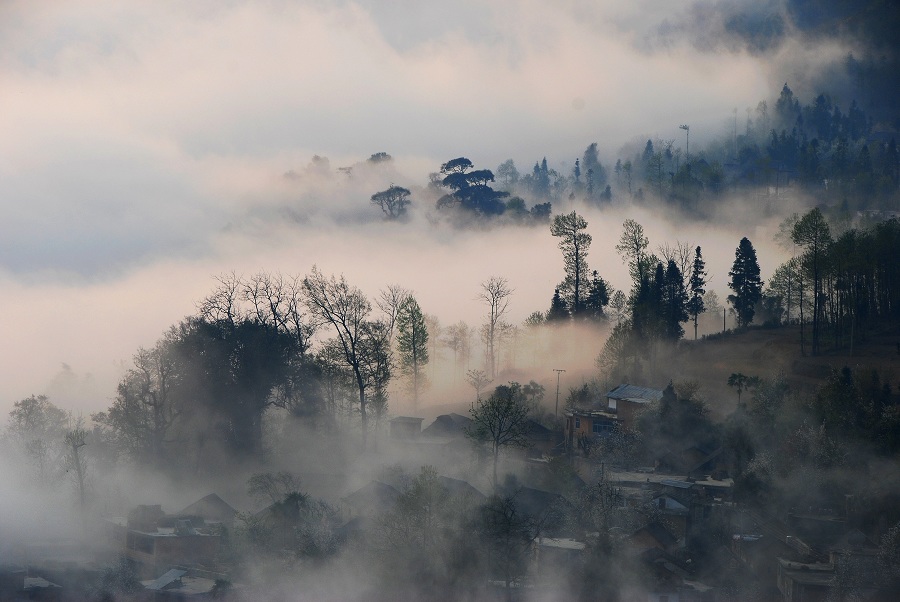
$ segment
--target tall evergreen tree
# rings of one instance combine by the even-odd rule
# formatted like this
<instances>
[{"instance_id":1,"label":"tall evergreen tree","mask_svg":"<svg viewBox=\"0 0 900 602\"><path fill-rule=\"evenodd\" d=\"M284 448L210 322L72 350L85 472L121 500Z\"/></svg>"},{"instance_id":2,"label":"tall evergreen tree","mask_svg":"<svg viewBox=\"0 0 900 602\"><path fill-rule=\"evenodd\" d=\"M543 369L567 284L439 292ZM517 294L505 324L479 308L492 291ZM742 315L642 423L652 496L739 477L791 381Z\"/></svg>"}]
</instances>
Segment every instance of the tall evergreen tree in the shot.
<instances>
[{"instance_id":1,"label":"tall evergreen tree","mask_svg":"<svg viewBox=\"0 0 900 602\"><path fill-rule=\"evenodd\" d=\"M587 317L591 320L598 321L605 319L605 307L610 303L610 288L607 282L599 276L598 272L594 270L589 284L587 296L584 305L584 310Z\"/></svg>"},{"instance_id":2,"label":"tall evergreen tree","mask_svg":"<svg viewBox=\"0 0 900 602\"><path fill-rule=\"evenodd\" d=\"M558 245L562 251L564 259L565 279L559 288L565 298L573 316L578 317L584 308L584 299L590 284L586 256L592 240L591 235L586 232L587 223L584 218L573 211L572 213L554 216L550 229L552 235L560 239Z\"/></svg>"},{"instance_id":3,"label":"tall evergreen tree","mask_svg":"<svg viewBox=\"0 0 900 602\"><path fill-rule=\"evenodd\" d=\"M605 169L602 165L599 160L598 144L594 142L587 147L583 155L581 165L581 169L592 173L592 184L595 186L604 186L606 182L607 178Z\"/></svg>"},{"instance_id":4,"label":"tall evergreen tree","mask_svg":"<svg viewBox=\"0 0 900 602\"><path fill-rule=\"evenodd\" d=\"M695 250L695 257L692 265L689 283L689 299L687 305L687 311L690 318L692 319L694 327L695 341L697 339L698 321L698 316L705 311L705 305L703 299L705 292L704 288L707 282L707 274L704 261L701 254L701 247L697 246Z\"/></svg>"},{"instance_id":5,"label":"tall evergreen tree","mask_svg":"<svg viewBox=\"0 0 900 602\"><path fill-rule=\"evenodd\" d=\"M570 316L568 306L566 302L562 297L558 288L556 288L551 301L551 305L546 318L548 322L558 322L569 318Z\"/></svg>"},{"instance_id":6,"label":"tall evergreen tree","mask_svg":"<svg viewBox=\"0 0 900 602\"><path fill-rule=\"evenodd\" d=\"M418 405L420 391L424 384L425 376L423 372L424 366L429 363L428 346L428 331L425 318L416 300L410 295L399 306L397 316L397 341L401 370L407 376L413 396L414 407Z\"/></svg>"},{"instance_id":7,"label":"tall evergreen tree","mask_svg":"<svg viewBox=\"0 0 900 602\"><path fill-rule=\"evenodd\" d=\"M760 270L755 250L748 238L744 237L740 242L735 253L735 259L732 269L729 273L731 280L728 286L735 292L727 297L732 306L739 327L746 327L752 322L755 312L755 305L760 300L763 282L760 278Z\"/></svg>"},{"instance_id":8,"label":"tall evergreen tree","mask_svg":"<svg viewBox=\"0 0 900 602\"><path fill-rule=\"evenodd\" d=\"M662 328L663 337L672 341L678 341L684 334L684 330L680 324L689 318L687 310L688 296L684 286L682 273L673 260L669 260L666 268L662 290L661 308L663 321Z\"/></svg>"}]
</instances>

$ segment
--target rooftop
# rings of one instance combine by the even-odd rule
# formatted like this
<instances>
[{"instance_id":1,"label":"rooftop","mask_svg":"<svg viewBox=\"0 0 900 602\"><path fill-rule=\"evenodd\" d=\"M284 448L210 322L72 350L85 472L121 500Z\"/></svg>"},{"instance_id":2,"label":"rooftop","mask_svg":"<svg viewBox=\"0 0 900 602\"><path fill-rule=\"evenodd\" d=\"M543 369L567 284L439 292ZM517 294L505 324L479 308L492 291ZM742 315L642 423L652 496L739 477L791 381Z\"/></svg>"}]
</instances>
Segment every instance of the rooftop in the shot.
<instances>
[{"instance_id":1,"label":"rooftop","mask_svg":"<svg viewBox=\"0 0 900 602\"><path fill-rule=\"evenodd\" d=\"M233 520L238 511L236 510L215 493L211 493L178 512L177 516L199 516L206 520L225 522L229 522Z\"/></svg>"},{"instance_id":2,"label":"rooftop","mask_svg":"<svg viewBox=\"0 0 900 602\"><path fill-rule=\"evenodd\" d=\"M622 384L607 393L607 398L614 400L625 400L636 403L649 403L659 401L663 395L663 391L656 389L628 384Z\"/></svg>"}]
</instances>

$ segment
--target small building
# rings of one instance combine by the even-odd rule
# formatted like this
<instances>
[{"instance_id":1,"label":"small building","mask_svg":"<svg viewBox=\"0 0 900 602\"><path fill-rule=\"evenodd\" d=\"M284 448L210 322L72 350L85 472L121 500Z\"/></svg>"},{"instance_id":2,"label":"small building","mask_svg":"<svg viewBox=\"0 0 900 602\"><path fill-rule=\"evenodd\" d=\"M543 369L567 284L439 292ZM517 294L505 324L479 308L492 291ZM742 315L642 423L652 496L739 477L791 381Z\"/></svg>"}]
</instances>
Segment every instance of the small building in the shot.
<instances>
[{"instance_id":1,"label":"small building","mask_svg":"<svg viewBox=\"0 0 900 602\"><path fill-rule=\"evenodd\" d=\"M564 415L566 419L564 430L566 446L567 450L584 449L587 442L591 441L598 437L608 436L615 431L619 423L617 415L612 412L600 410L596 411L580 410L567 410Z\"/></svg>"},{"instance_id":2,"label":"small building","mask_svg":"<svg viewBox=\"0 0 900 602\"><path fill-rule=\"evenodd\" d=\"M638 557L639 563L637 569L641 580L647 590L646 597L640 599L655 602L713 602L716 598L714 589L708 585L696 580L688 566L680 562L677 558L657 547L652 547L643 551Z\"/></svg>"},{"instance_id":3,"label":"small building","mask_svg":"<svg viewBox=\"0 0 900 602\"><path fill-rule=\"evenodd\" d=\"M778 590L781 592L784 602L825 602L829 597L830 590L835 586L835 570L833 565L829 563L801 563L778 558L777 581Z\"/></svg>"},{"instance_id":4,"label":"small building","mask_svg":"<svg viewBox=\"0 0 900 602\"><path fill-rule=\"evenodd\" d=\"M341 508L343 521L349 521L358 517L373 517L393 509L400 496L400 492L395 487L377 480L373 480L363 487L341 498Z\"/></svg>"},{"instance_id":5,"label":"small building","mask_svg":"<svg viewBox=\"0 0 900 602\"><path fill-rule=\"evenodd\" d=\"M413 440L418 438L421 432L421 426L424 419L415 417L399 416L390 420L390 438L398 440Z\"/></svg>"},{"instance_id":6,"label":"small building","mask_svg":"<svg viewBox=\"0 0 900 602\"><path fill-rule=\"evenodd\" d=\"M220 497L216 493L211 493L178 512L176 516L184 518L198 517L209 523L216 522L221 523L229 527L233 524L237 511Z\"/></svg>"},{"instance_id":7,"label":"small building","mask_svg":"<svg viewBox=\"0 0 900 602\"><path fill-rule=\"evenodd\" d=\"M651 404L659 402L663 396L662 390L628 384L621 384L607 393L607 406L609 411L615 413L625 428L631 430L634 426L638 413Z\"/></svg>"},{"instance_id":8,"label":"small building","mask_svg":"<svg viewBox=\"0 0 900 602\"><path fill-rule=\"evenodd\" d=\"M41 577L29 576L29 572L26 567L14 565L0 565L0 600L35 600L56 602L62 599L63 589L62 587Z\"/></svg>"},{"instance_id":9,"label":"small building","mask_svg":"<svg viewBox=\"0 0 900 602\"><path fill-rule=\"evenodd\" d=\"M539 458L553 454L559 443L558 434L535 420L529 419L526 424L526 438L527 442L526 453L526 457L533 458Z\"/></svg>"},{"instance_id":10,"label":"small building","mask_svg":"<svg viewBox=\"0 0 900 602\"><path fill-rule=\"evenodd\" d=\"M160 505L143 505L135 508L127 517L112 517L104 520L107 543L112 550L136 562L141 575L156 576L162 569L176 565L214 567L221 543L219 525L209 525L201 518L180 518L163 513Z\"/></svg>"},{"instance_id":11,"label":"small building","mask_svg":"<svg viewBox=\"0 0 900 602\"><path fill-rule=\"evenodd\" d=\"M438 416L435 421L421 432L422 437L437 439L451 439L464 438L467 430L473 427L473 420L466 416L452 413Z\"/></svg>"}]
</instances>

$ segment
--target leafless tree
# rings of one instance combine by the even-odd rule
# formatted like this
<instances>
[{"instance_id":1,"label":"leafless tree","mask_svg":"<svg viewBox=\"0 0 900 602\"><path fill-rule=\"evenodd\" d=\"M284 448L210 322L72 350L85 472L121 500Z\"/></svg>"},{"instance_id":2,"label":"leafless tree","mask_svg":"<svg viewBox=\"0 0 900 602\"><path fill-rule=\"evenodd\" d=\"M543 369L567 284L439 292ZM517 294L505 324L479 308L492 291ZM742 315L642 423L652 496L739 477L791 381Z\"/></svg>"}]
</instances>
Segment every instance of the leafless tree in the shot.
<instances>
[{"instance_id":1,"label":"leafless tree","mask_svg":"<svg viewBox=\"0 0 900 602\"><path fill-rule=\"evenodd\" d=\"M674 245L667 243L658 246L658 252L663 259L665 264L673 260L682 275L685 286L687 288L694 256L694 248L697 246L690 243L676 240Z\"/></svg>"},{"instance_id":2,"label":"leafless tree","mask_svg":"<svg viewBox=\"0 0 900 602\"><path fill-rule=\"evenodd\" d=\"M472 330L464 321L460 321L445 328L443 339L440 341L453 352L454 362L454 366L458 369L460 365L466 365L469 357L471 344Z\"/></svg>"},{"instance_id":3,"label":"leafless tree","mask_svg":"<svg viewBox=\"0 0 900 602\"><path fill-rule=\"evenodd\" d=\"M509 298L513 291L504 277L493 276L481 284L482 291L478 296L488 307L486 326L486 356L487 372L492 381L497 375L497 342L502 319L508 310Z\"/></svg>"},{"instance_id":4,"label":"leafless tree","mask_svg":"<svg viewBox=\"0 0 900 602\"><path fill-rule=\"evenodd\" d=\"M95 422L111 429L124 449L135 458L159 466L164 462L169 433L183 412L183 406L176 402L173 392L177 380L176 363L171 346L164 338L151 349L140 348L133 357L133 367L127 370L117 389L117 394L109 410L91 416Z\"/></svg>"},{"instance_id":5,"label":"leafless tree","mask_svg":"<svg viewBox=\"0 0 900 602\"><path fill-rule=\"evenodd\" d=\"M67 432L65 437L66 451L64 458L64 464L66 472L70 474L77 489L79 496L79 506L82 517L82 521L84 521L86 508L86 479L87 463L85 458L81 453L81 448L86 445L86 431L82 427L80 418L75 424L75 428Z\"/></svg>"},{"instance_id":6,"label":"leafless tree","mask_svg":"<svg viewBox=\"0 0 900 602\"><path fill-rule=\"evenodd\" d=\"M371 305L359 288L350 286L344 278L326 277L314 266L311 273L303 279L306 303L310 311L323 322L331 325L335 332L337 343L345 363L352 373L357 388L362 428L362 446L365 450L369 426L367 405L373 394L377 404L390 376L390 350L385 343L387 327L369 319ZM377 356L387 354L386 358Z\"/></svg>"},{"instance_id":7,"label":"leafless tree","mask_svg":"<svg viewBox=\"0 0 900 602\"><path fill-rule=\"evenodd\" d=\"M476 393L476 400L480 399L480 396L482 389L493 381L488 378L484 371L480 370L471 369L466 371L466 380L474 389Z\"/></svg>"},{"instance_id":8,"label":"leafless tree","mask_svg":"<svg viewBox=\"0 0 900 602\"><path fill-rule=\"evenodd\" d=\"M224 321L233 326L242 316L240 303L244 287L240 277L233 272L214 277L218 284L213 292L198 304L198 311L201 318L214 322Z\"/></svg>"},{"instance_id":9,"label":"leafless tree","mask_svg":"<svg viewBox=\"0 0 900 602\"><path fill-rule=\"evenodd\" d=\"M281 332L287 332L296 340L299 352L304 355L309 349L312 337L318 325L306 315L302 298L302 280L296 276L287 279L278 273L259 272L242 283L243 298L251 305L251 314L258 323L272 327Z\"/></svg>"},{"instance_id":10,"label":"leafless tree","mask_svg":"<svg viewBox=\"0 0 900 602\"><path fill-rule=\"evenodd\" d=\"M384 315L388 328L388 335L392 342L398 312L401 305L406 299L412 295L412 291L397 284L392 284L380 291L379 295L375 302Z\"/></svg>"},{"instance_id":11,"label":"leafless tree","mask_svg":"<svg viewBox=\"0 0 900 602\"><path fill-rule=\"evenodd\" d=\"M438 345L444 330L437 315L425 313L424 317L428 341L431 371L430 377L433 381L435 377L435 371L439 354L439 349Z\"/></svg>"},{"instance_id":12,"label":"leafless tree","mask_svg":"<svg viewBox=\"0 0 900 602\"><path fill-rule=\"evenodd\" d=\"M489 398L476 400L469 409L474 425L466 435L476 442L485 443L490 446L493 460L493 482L495 489L498 485L497 468L500 450L507 447L523 447L527 445L527 433L529 414L529 408L521 387L517 382L499 386Z\"/></svg>"}]
</instances>

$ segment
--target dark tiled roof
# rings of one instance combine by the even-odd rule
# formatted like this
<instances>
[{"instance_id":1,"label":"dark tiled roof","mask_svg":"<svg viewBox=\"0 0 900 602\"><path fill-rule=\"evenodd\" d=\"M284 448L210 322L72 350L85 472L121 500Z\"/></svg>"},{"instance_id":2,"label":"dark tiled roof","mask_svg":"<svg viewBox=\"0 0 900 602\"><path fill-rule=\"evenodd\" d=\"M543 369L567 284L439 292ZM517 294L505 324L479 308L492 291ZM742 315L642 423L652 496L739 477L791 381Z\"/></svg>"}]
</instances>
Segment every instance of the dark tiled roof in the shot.
<instances>
[{"instance_id":1,"label":"dark tiled roof","mask_svg":"<svg viewBox=\"0 0 900 602\"><path fill-rule=\"evenodd\" d=\"M344 502L351 506L360 513L372 514L381 512L391 509L396 502L400 494L395 488L380 481L372 481L362 488L353 492L342 498Z\"/></svg>"},{"instance_id":2,"label":"dark tiled roof","mask_svg":"<svg viewBox=\"0 0 900 602\"><path fill-rule=\"evenodd\" d=\"M465 435L465 430L471 426L473 421L468 417L453 413L436 417L434 422L422 431L422 436L429 437L461 437Z\"/></svg>"},{"instance_id":3,"label":"dark tiled roof","mask_svg":"<svg viewBox=\"0 0 900 602\"><path fill-rule=\"evenodd\" d=\"M177 513L178 516L198 516L207 520L226 522L231 521L238 512L215 493L211 493Z\"/></svg>"}]
</instances>

